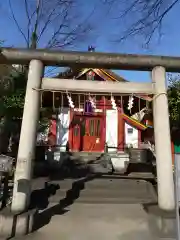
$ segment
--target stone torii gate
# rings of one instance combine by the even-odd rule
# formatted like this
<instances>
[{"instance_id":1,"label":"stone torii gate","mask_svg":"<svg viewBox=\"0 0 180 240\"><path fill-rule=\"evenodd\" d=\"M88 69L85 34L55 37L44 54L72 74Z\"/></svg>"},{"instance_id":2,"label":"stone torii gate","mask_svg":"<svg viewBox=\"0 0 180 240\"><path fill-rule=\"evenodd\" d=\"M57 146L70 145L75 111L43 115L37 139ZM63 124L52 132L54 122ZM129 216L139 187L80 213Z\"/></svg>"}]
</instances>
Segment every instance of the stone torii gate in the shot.
<instances>
[{"instance_id":1,"label":"stone torii gate","mask_svg":"<svg viewBox=\"0 0 180 240\"><path fill-rule=\"evenodd\" d=\"M36 132L39 114L40 90L58 90L84 92L96 92L117 94L120 93L129 94L133 93L154 94L153 103L154 127L156 152L157 170L158 194L158 203L160 208L164 210L172 210L175 208L171 150L168 104L166 82L166 71L178 72L180 68L180 58L170 57L119 54L88 52L74 52L42 50L15 49L9 48L2 48L0 55L0 64L29 64L29 71L26 92L24 109L18 154L15 174L13 196L11 210L16 213L24 212L28 208L31 191L31 180L32 162L34 154L36 139ZM43 78L44 66L56 66L74 66L129 70L152 71L152 83L136 83L132 82L124 83L112 83L93 81L94 82L81 81L81 85L77 80L61 79L61 82L57 79L49 79Z\"/></svg>"}]
</instances>

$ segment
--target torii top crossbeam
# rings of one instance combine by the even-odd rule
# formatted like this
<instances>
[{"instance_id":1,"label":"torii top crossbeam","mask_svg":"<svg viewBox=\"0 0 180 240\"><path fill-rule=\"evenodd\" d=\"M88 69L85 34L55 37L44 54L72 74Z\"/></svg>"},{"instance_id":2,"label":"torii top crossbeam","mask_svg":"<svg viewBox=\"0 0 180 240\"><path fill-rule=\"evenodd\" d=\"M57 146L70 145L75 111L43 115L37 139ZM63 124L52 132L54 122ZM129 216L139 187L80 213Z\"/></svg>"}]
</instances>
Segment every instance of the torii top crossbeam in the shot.
<instances>
[{"instance_id":1,"label":"torii top crossbeam","mask_svg":"<svg viewBox=\"0 0 180 240\"><path fill-rule=\"evenodd\" d=\"M155 66L161 66L165 67L167 72L180 72L180 57L161 56L149 55L122 54L109 53L87 52L66 51L62 51L42 49L35 50L29 49L1 48L0 59L0 64L28 64L32 59L41 60L45 65L54 66L73 66L78 65L81 67L85 67L113 69L132 70L148 71L152 70Z\"/></svg>"}]
</instances>

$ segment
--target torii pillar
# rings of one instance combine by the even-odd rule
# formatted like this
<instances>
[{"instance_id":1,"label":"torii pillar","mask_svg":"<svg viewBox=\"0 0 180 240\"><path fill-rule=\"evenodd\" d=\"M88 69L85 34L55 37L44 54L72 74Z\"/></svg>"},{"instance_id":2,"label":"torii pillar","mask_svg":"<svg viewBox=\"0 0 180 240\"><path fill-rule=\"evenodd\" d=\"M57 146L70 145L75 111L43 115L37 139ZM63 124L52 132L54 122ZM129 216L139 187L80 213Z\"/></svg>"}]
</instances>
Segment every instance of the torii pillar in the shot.
<instances>
[{"instance_id":1,"label":"torii pillar","mask_svg":"<svg viewBox=\"0 0 180 240\"><path fill-rule=\"evenodd\" d=\"M37 128L39 117L40 99L40 95L39 91L36 91L35 88L38 89L41 87L41 83L44 69L43 63L38 60L31 60L29 67L29 71L27 84L23 116L21 130L19 146L17 160L14 183L13 195L11 208L12 212L20 213L26 210L29 205L31 190L32 165L32 161L34 160L35 147L36 143Z\"/></svg>"},{"instance_id":2,"label":"torii pillar","mask_svg":"<svg viewBox=\"0 0 180 240\"><path fill-rule=\"evenodd\" d=\"M174 186L173 175L172 162L171 143L170 130L169 117L168 102L167 95L166 76L166 72L165 68L161 66L156 66L152 71L152 81L154 84L155 93L153 102L154 130L155 142L156 158L157 174L158 196L158 203L160 208L164 210L170 211L175 209Z\"/></svg>"}]
</instances>

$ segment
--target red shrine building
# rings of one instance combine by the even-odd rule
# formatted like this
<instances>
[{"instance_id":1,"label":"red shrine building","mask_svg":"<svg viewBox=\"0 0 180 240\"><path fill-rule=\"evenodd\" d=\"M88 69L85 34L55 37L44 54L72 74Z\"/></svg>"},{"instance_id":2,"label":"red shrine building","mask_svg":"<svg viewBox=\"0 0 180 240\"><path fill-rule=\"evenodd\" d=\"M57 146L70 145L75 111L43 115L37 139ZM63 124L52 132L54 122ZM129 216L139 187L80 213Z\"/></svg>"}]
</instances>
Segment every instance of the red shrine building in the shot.
<instances>
[{"instance_id":1,"label":"red shrine building","mask_svg":"<svg viewBox=\"0 0 180 240\"><path fill-rule=\"evenodd\" d=\"M99 152L103 152L106 146L109 151L122 151L127 147L131 147L138 148L143 140L143 133L147 128L148 120L145 118L147 109L152 99L150 96L142 95L131 95L133 96L122 95L114 96L110 93L106 95L91 95L91 93L77 94L79 93L69 93L58 93L53 97L56 101L55 105L57 106L58 110L56 114L57 118L51 121L52 122L49 134L49 138L54 140L54 144L60 146L62 150L66 150L67 144L71 152L72 151ZM101 81L124 82L128 81L111 70L101 69L83 68L85 69L71 69L58 75L59 81L63 78L79 80L79 84L81 84L81 80L92 81Z\"/></svg>"}]
</instances>

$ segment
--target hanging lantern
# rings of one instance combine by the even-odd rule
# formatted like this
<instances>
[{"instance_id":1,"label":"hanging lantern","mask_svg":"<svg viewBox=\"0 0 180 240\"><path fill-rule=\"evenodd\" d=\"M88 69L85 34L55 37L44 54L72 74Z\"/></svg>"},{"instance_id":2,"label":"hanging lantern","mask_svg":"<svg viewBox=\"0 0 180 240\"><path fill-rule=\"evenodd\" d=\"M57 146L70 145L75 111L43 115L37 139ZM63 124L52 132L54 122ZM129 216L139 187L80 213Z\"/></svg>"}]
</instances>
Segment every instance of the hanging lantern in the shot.
<instances>
[{"instance_id":1,"label":"hanging lantern","mask_svg":"<svg viewBox=\"0 0 180 240\"><path fill-rule=\"evenodd\" d=\"M68 104L69 102L69 107L74 109L75 107L73 102L71 96L70 97L67 93Z\"/></svg>"},{"instance_id":2,"label":"hanging lantern","mask_svg":"<svg viewBox=\"0 0 180 240\"><path fill-rule=\"evenodd\" d=\"M115 100L113 96L111 96L111 100L112 108L115 110L117 110L117 106Z\"/></svg>"}]
</instances>

